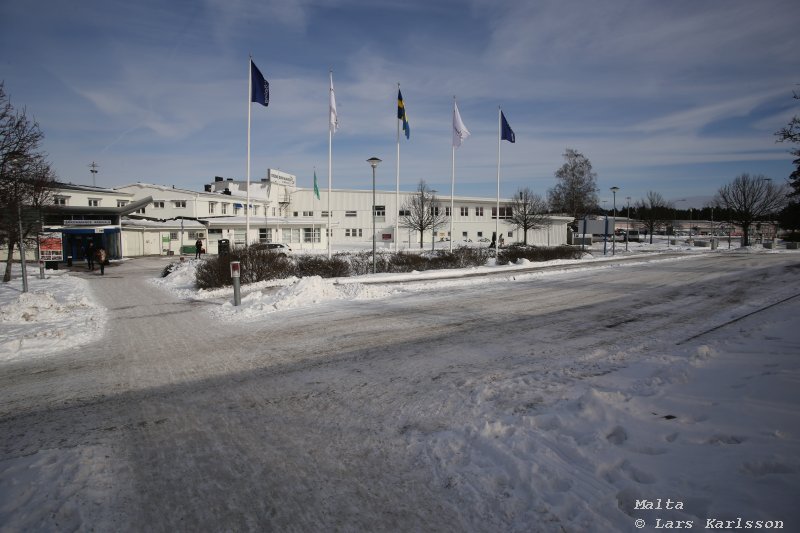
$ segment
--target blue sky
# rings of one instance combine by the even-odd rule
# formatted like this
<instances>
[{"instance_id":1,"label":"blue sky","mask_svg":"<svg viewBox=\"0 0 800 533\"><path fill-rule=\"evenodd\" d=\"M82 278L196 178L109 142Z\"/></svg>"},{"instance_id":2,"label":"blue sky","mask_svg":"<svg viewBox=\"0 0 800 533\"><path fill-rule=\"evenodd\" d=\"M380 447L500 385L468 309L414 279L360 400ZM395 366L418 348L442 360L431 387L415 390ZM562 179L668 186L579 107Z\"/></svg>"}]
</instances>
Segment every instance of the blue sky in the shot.
<instances>
[{"instance_id":1,"label":"blue sky","mask_svg":"<svg viewBox=\"0 0 800 533\"><path fill-rule=\"evenodd\" d=\"M456 194L490 196L496 194L497 110L501 105L518 142L501 144L501 194L506 197L522 186L546 195L567 146L586 154L595 168L601 200L611 200L610 186L619 186L618 207L630 195L634 202L653 189L669 199L689 198L697 206L741 172L758 173L783 181L792 170L789 146L775 143L774 133L800 111L791 93L800 88L799 44L800 3L795 0L590 1L310 0L95 1L29 0L0 6L0 66L7 94L38 121L46 136L43 146L61 181L90 184L89 163L98 163L97 184L110 187L141 181L199 190L216 175L242 179L246 171L248 53L272 85L270 107L252 105L252 179L260 179L271 166L297 175L300 186L311 186L315 166L322 187L327 186L328 132L328 70L333 69L340 128L333 139L333 187L371 188L371 170L365 159L379 156L378 188L394 190L396 155L396 92L400 82L411 126L411 140L401 140L401 189L413 190L421 178L445 195L450 190L452 103L456 95L462 118L472 134L456 152Z\"/></svg>"}]
</instances>

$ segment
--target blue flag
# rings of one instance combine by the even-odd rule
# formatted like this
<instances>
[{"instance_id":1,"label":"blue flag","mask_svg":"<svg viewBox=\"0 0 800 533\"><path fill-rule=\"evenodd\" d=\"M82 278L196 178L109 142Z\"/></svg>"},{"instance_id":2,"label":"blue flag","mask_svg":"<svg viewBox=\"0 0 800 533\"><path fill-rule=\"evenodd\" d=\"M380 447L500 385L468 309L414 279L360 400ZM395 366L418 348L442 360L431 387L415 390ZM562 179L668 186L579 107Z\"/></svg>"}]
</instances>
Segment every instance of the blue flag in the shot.
<instances>
[{"instance_id":1,"label":"blue flag","mask_svg":"<svg viewBox=\"0 0 800 533\"><path fill-rule=\"evenodd\" d=\"M406 138L409 139L410 137L410 126L408 121L403 99L400 91L398 88L398 103L397 118L403 122L403 128Z\"/></svg>"},{"instance_id":2,"label":"blue flag","mask_svg":"<svg viewBox=\"0 0 800 533\"><path fill-rule=\"evenodd\" d=\"M512 143L515 143L515 135L513 131L509 125L504 115L501 110L501 139L506 140Z\"/></svg>"},{"instance_id":3,"label":"blue flag","mask_svg":"<svg viewBox=\"0 0 800 533\"><path fill-rule=\"evenodd\" d=\"M269 106L269 84L255 64L250 60L251 70L251 102L256 102L264 106Z\"/></svg>"}]
</instances>

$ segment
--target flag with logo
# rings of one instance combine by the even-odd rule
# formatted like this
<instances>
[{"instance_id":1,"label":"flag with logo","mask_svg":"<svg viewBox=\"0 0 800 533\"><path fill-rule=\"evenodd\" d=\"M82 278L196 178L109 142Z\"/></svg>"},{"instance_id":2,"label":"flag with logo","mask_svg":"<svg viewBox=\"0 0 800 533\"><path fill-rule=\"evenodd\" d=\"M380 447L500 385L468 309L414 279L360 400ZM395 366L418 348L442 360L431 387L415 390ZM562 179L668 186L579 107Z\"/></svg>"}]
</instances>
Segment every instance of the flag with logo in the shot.
<instances>
[{"instance_id":1,"label":"flag with logo","mask_svg":"<svg viewBox=\"0 0 800 533\"><path fill-rule=\"evenodd\" d=\"M269 106L269 84L252 60L250 61L251 71L251 102L256 102L264 106Z\"/></svg>"},{"instance_id":2,"label":"flag with logo","mask_svg":"<svg viewBox=\"0 0 800 533\"><path fill-rule=\"evenodd\" d=\"M336 106L335 96L332 77L332 70L330 73L330 99L329 112L330 110L329 125L330 131L334 133L338 130L338 116Z\"/></svg>"},{"instance_id":3,"label":"flag with logo","mask_svg":"<svg viewBox=\"0 0 800 533\"><path fill-rule=\"evenodd\" d=\"M457 148L461 146L463 140L470 136L470 133L464 124L461 118L456 102L454 100L453 128L453 146Z\"/></svg>"}]
</instances>

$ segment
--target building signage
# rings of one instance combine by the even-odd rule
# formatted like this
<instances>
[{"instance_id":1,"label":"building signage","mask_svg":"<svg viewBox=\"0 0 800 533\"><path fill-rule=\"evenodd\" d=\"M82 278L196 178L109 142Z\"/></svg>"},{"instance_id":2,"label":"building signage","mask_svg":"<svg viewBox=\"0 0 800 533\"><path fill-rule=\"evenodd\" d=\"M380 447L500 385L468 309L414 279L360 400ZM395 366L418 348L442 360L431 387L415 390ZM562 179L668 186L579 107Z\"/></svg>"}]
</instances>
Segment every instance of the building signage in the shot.
<instances>
[{"instance_id":1,"label":"building signage","mask_svg":"<svg viewBox=\"0 0 800 533\"><path fill-rule=\"evenodd\" d=\"M63 225L67 226L88 225L108 225L112 224L112 220L102 219L71 219L69 220L64 220Z\"/></svg>"},{"instance_id":2,"label":"building signage","mask_svg":"<svg viewBox=\"0 0 800 533\"><path fill-rule=\"evenodd\" d=\"M63 249L62 234L53 232L51 233L41 233L38 235L39 253L40 261L63 261Z\"/></svg>"},{"instance_id":3,"label":"building signage","mask_svg":"<svg viewBox=\"0 0 800 533\"><path fill-rule=\"evenodd\" d=\"M296 176L287 173L272 169L268 169L267 176L267 180L271 183L291 187L296 187Z\"/></svg>"}]
</instances>

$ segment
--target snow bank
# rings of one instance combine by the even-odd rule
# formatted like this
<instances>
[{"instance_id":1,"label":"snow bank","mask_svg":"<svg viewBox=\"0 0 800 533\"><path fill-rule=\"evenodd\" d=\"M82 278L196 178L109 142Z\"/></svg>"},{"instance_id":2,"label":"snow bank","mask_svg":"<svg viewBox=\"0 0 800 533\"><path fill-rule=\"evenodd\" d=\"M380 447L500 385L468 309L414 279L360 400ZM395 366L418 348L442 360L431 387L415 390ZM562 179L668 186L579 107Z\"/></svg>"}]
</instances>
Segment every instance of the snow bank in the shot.
<instances>
[{"instance_id":1,"label":"snow bank","mask_svg":"<svg viewBox=\"0 0 800 533\"><path fill-rule=\"evenodd\" d=\"M0 362L31 356L51 355L93 342L103 336L106 320L106 310L95 302L87 281L68 274L52 274L48 273L44 280L29 275L29 292L21 293L21 280L17 279L0 287Z\"/></svg>"}]
</instances>

